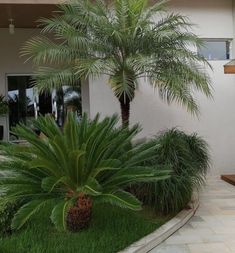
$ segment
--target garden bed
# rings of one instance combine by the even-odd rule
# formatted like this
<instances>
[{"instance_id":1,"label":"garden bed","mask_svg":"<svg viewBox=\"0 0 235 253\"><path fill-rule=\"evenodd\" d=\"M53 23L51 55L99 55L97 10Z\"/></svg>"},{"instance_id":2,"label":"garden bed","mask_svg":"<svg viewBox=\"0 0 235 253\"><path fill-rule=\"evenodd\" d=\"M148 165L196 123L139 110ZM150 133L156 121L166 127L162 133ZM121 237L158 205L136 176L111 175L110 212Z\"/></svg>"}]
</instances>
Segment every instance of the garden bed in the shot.
<instances>
[{"instance_id":1,"label":"garden bed","mask_svg":"<svg viewBox=\"0 0 235 253\"><path fill-rule=\"evenodd\" d=\"M170 217L163 217L157 216L152 210L144 210L140 212L136 212L104 205L94 206L93 219L91 225L88 229L78 233L58 232L56 230L48 218L48 213L45 209L44 212L37 216L25 227L18 232L14 233L10 236L0 238L0 252L9 253L70 253L115 253L125 248L134 242L151 233L167 221Z\"/></svg>"},{"instance_id":2,"label":"garden bed","mask_svg":"<svg viewBox=\"0 0 235 253\"><path fill-rule=\"evenodd\" d=\"M200 187L205 180L206 171L209 166L209 156L206 142L195 134L187 135L183 132L176 129L168 130L152 140L134 145L130 145L133 136L138 133L138 126L131 129L113 127L118 121L118 117L106 118L99 123L98 119L91 122L85 114L79 124L74 114L69 114L66 124L62 132L51 117L41 117L34 123L36 127L42 129L46 139L38 138L32 130L25 126L18 126L15 130L16 134L28 141L31 146L23 146L3 143L1 147L5 160L1 161L0 168L3 172L0 178L0 204L2 204L2 223L0 223L0 231L8 233L10 227L4 224L11 224L15 230L11 236L0 237L0 253L115 253L127 248L140 247L137 252L146 252L154 247L186 222L188 217L193 215L194 210L186 209L186 216L177 216L163 227L162 225L174 214L185 208L191 199L196 186ZM157 213L171 214L170 217L157 215ZM142 206L149 207L140 212ZM77 233L65 232L61 231L76 231Z\"/></svg>"}]
</instances>

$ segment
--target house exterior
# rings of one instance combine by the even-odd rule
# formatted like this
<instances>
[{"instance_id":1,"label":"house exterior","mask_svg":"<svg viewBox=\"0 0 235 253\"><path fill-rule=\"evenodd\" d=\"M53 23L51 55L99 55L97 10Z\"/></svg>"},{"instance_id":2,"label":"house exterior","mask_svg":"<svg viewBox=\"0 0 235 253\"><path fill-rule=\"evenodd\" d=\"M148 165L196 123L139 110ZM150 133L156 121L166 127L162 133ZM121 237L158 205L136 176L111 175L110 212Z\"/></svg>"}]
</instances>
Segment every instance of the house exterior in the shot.
<instances>
[{"instance_id":1,"label":"house exterior","mask_svg":"<svg viewBox=\"0 0 235 253\"><path fill-rule=\"evenodd\" d=\"M214 98L210 100L200 94L196 94L197 100L201 109L201 114L199 118L194 117L186 112L186 110L177 105L173 105L169 106L160 100L156 90L154 91L144 80L140 80L140 84L134 100L131 105L131 123L141 122L143 130L139 137L150 137L167 128L178 127L187 132L196 132L207 140L211 149L213 167L211 173L235 172L235 75L225 75L223 67L230 59L235 58L235 0L172 0L169 4L169 9L188 16L192 22L196 25L193 29L198 36L204 39L208 48L199 53L206 55L214 71L208 70L211 77L214 91ZM27 81L33 70L30 63L24 63L25 59L19 56L20 49L26 40L39 33L35 22L38 18L50 16L52 11L56 9L55 4L63 1L55 0L0 0L0 93L6 96L13 94L15 79L20 80L18 85ZM97 80L89 80L82 85L82 109L88 113L92 119L98 111L103 115L109 115L120 112L119 105L108 85L106 76ZM8 115L5 117L1 117L0 122L5 128L4 138L9 140L9 130L12 121ZM9 27L10 22L15 25L14 34L10 34ZM17 88L17 96L23 96L20 88ZM32 95L29 89L28 96Z\"/></svg>"}]
</instances>

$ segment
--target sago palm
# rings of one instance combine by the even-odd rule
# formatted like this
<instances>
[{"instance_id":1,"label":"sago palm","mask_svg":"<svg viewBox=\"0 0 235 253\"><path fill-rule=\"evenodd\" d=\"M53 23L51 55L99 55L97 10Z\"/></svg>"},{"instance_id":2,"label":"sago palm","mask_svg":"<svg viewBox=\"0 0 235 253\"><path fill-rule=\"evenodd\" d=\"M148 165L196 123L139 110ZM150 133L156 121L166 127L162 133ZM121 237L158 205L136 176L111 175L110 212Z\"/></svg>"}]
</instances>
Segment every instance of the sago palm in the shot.
<instances>
[{"instance_id":1,"label":"sago palm","mask_svg":"<svg viewBox=\"0 0 235 253\"><path fill-rule=\"evenodd\" d=\"M130 103L134 98L139 79L144 78L159 91L160 97L170 103L175 101L184 106L192 113L197 113L199 109L193 96L195 91L203 92L207 96L211 96L209 79L203 68L209 63L195 52L191 51L190 48L201 46L201 40L191 32L191 25L184 16L166 12L166 1L159 1L150 7L149 0L122 0L107 1L75 0L59 6L59 12L49 19L42 19L42 34L28 41L24 47L22 54L32 60L36 68L36 86L39 91L46 91L66 85L74 85L79 80L90 78L95 79L102 75L108 76L110 85L120 104L123 124L129 124Z\"/></svg>"},{"instance_id":2,"label":"sago palm","mask_svg":"<svg viewBox=\"0 0 235 253\"><path fill-rule=\"evenodd\" d=\"M131 140L138 133L138 125L130 129L114 127L119 120L116 116L99 121L99 116L90 122L85 114L79 124L75 116L70 113L62 131L51 117L41 117L32 124L44 134L41 139L28 127L23 125L15 127L14 134L26 140L30 145L20 146L16 144L3 144L1 150L7 159L2 160L0 164L1 175L0 180L0 204L14 200L19 200L24 204L18 211L13 220L13 228L17 229L23 226L27 220L38 211L50 203L54 207L51 214L52 221L58 229L67 229L75 231L88 226L91 216L93 201L105 202L122 207L137 210L141 209L141 202L124 189L132 183L158 180L166 178L169 173L138 165L143 162L154 157L155 144L130 145Z\"/></svg>"}]
</instances>

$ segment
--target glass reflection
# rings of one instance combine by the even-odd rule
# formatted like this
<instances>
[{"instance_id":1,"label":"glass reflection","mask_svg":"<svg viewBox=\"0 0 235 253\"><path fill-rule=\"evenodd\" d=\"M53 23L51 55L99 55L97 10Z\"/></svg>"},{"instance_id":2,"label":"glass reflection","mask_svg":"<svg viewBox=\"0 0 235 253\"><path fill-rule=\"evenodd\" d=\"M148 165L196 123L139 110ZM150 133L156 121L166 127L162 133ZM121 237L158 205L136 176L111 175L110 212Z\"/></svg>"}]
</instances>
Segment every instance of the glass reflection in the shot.
<instances>
[{"instance_id":1,"label":"glass reflection","mask_svg":"<svg viewBox=\"0 0 235 253\"><path fill-rule=\"evenodd\" d=\"M49 114L53 116L59 126L63 126L65 119L65 115L69 112L75 112L77 115L79 120L82 114L81 91L80 85L71 87L72 86L63 86L61 89L54 91L50 94L42 94L38 95L35 91L32 85L32 77L28 76L8 76L8 89L9 111L9 124L10 130L18 124L23 123L29 125L31 121L39 115L44 115ZM17 138L10 132L10 141Z\"/></svg>"}]
</instances>

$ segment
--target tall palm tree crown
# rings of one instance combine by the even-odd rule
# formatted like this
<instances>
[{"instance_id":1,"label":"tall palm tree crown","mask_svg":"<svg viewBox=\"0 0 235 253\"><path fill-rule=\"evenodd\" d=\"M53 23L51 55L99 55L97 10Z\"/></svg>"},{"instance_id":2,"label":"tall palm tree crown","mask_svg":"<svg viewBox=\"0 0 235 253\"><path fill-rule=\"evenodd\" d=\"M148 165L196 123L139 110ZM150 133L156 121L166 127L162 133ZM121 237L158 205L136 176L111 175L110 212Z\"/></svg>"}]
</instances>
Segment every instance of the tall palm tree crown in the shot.
<instances>
[{"instance_id":1,"label":"tall palm tree crown","mask_svg":"<svg viewBox=\"0 0 235 253\"><path fill-rule=\"evenodd\" d=\"M208 64L205 59L189 49L192 46L197 47L202 45L202 41L190 31L191 25L185 16L166 12L166 1L160 1L150 6L147 0L115 0L110 3L100 0L95 2L90 0L73 0L59 6L59 11L52 18L39 20L43 26L41 35L31 39L25 45L22 53L32 60L36 67L36 87L40 92L59 88L64 85L75 85L78 79L97 78L102 75L108 75L109 83L120 104L123 124L129 124L130 103L134 98L139 79L143 77L159 91L160 97L169 103L175 101L184 106L192 113L197 113L199 109L193 95L194 91L202 91L206 96L211 97L210 80L203 68Z\"/></svg>"}]
</instances>

